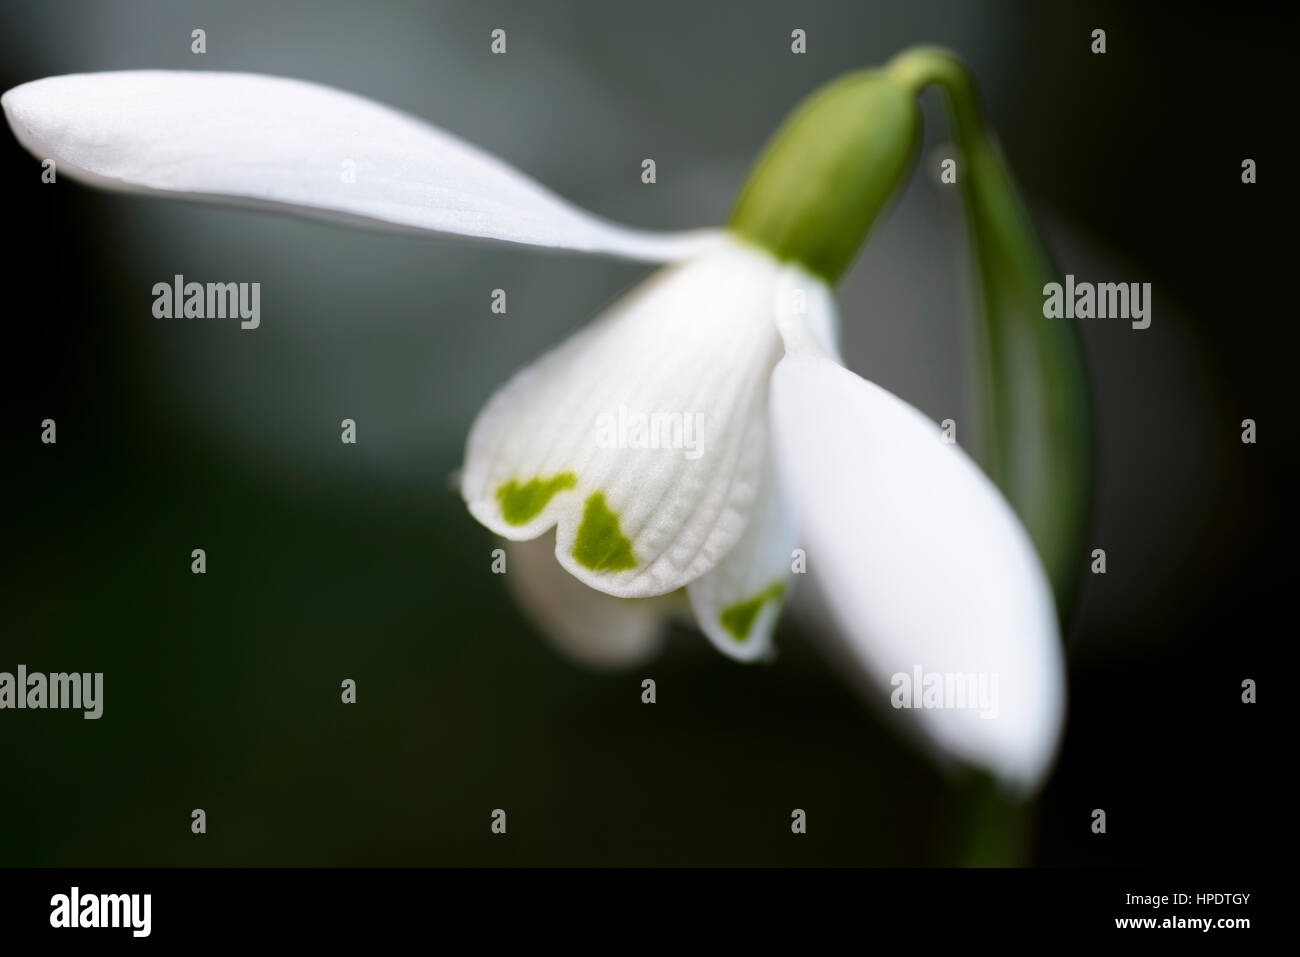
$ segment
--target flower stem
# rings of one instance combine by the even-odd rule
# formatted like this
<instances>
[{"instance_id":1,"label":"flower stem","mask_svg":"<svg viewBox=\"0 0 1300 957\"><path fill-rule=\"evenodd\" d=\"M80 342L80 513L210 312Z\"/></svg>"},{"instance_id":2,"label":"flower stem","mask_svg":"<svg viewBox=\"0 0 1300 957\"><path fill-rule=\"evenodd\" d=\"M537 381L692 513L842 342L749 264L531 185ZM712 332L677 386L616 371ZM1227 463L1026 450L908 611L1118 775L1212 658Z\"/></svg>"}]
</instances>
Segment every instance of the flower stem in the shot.
<instances>
[{"instance_id":1,"label":"flower stem","mask_svg":"<svg viewBox=\"0 0 1300 957\"><path fill-rule=\"evenodd\" d=\"M1043 318L1043 285L1056 280L1057 270L1038 232L984 116L972 78L962 63L945 50L926 47L903 52L889 63L885 70L915 96L932 84L942 91L949 105L954 140L965 168L958 169L979 285L982 319L979 325L979 408L983 440L975 455L1007 497L1030 532L1051 579L1062 622L1069 619L1082 565L1089 521L1093 439L1091 401L1083 351L1077 328L1063 321Z\"/></svg>"}]
</instances>

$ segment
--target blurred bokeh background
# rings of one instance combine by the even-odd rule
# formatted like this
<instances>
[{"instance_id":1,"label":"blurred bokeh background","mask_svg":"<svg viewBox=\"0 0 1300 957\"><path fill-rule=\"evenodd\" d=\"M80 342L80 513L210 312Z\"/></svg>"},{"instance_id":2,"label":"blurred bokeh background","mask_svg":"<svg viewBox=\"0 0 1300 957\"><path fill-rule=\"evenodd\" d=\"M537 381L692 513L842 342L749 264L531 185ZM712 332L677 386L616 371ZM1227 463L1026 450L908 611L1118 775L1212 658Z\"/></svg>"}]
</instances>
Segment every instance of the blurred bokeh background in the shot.
<instances>
[{"instance_id":1,"label":"blurred bokeh background","mask_svg":"<svg viewBox=\"0 0 1300 957\"><path fill-rule=\"evenodd\" d=\"M722 222L756 152L797 100L840 72L880 63L910 44L944 43L969 61L1011 162L1063 268L1082 278L1153 283L1153 325L1140 333L1119 321L1084 322L1100 427L1095 546L1107 549L1108 574L1088 577L1070 640L1071 709L1062 758L1038 805L1013 813L1014 852L984 816L979 786L940 774L827 665L797 617L784 622L774 666L739 667L681 629L655 663L627 674L593 674L557 657L520 615L489 568L491 541L447 487L474 413L504 379L646 274L644 266L440 238L397 238L290 219L42 184L36 160L0 135L5 241L3 548L0 554L0 669L104 671L105 717L85 722L77 712L0 712L0 864L939 864L1008 860L1047 864L1248 862L1264 855L1273 702L1284 697L1270 659L1291 629L1278 615L1295 565L1281 545L1282 479L1295 417L1280 396L1292 365L1289 214L1280 207L1288 116L1277 108L1287 37L1269 15L1168 14L1127 4L784 2L224 2L81 2L0 6L0 88L51 74L146 67L266 72L320 81L400 107L495 152L573 201L617 221L679 229ZM936 182L947 131L939 100L929 100L922 165L839 289L849 365L939 419L967 414L963 330L973 305L959 196ZM172 277L262 282L262 328L153 320L152 283ZM1242 678L1263 680L1260 705L1240 704ZM489 835L489 812L508 810L508 838ZM657 679L659 704L640 704L640 678ZM809 811L809 834L790 836L793 807ZM494 27L508 30L508 55L487 52ZM207 549L208 574L190 575L190 549ZM508 290L508 316L489 312L491 289ZM1243 417L1259 421L1259 444L1240 444ZM342 678L358 681L358 705L339 704ZM39 443L41 419L57 419L58 445ZM639 183L641 158L657 159L657 185ZM343 417L358 421L358 445L338 441ZM1244 157L1259 161L1259 184L1240 184ZM807 30L808 54L789 53L791 29ZM1090 833L1091 809L1107 810L1109 834ZM191 835L190 809L202 807L210 833ZM1094 27L1107 29L1108 53L1088 52ZM193 28L207 30L207 54L189 52Z\"/></svg>"}]
</instances>

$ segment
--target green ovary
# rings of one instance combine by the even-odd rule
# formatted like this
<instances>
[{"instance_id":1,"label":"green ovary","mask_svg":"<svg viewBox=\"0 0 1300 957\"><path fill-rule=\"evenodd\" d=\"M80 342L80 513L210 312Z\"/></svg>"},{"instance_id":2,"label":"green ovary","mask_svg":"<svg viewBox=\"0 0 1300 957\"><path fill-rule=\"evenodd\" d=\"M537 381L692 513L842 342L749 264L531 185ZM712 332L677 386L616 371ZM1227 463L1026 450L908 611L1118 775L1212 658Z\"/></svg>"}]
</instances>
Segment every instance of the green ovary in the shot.
<instances>
[{"instance_id":1,"label":"green ovary","mask_svg":"<svg viewBox=\"0 0 1300 957\"><path fill-rule=\"evenodd\" d=\"M785 585L783 581L776 581L749 599L733 604L722 611L720 615L720 623L739 643L747 640L759 612L764 604L769 601L780 601L784 595Z\"/></svg>"},{"instance_id":2,"label":"green ovary","mask_svg":"<svg viewBox=\"0 0 1300 957\"><path fill-rule=\"evenodd\" d=\"M575 473L564 472L547 479L535 478L522 485L516 480L510 481L497 488L496 497L500 503L503 520L512 525L524 525L541 513L552 497L560 491L574 487L577 481Z\"/></svg>"},{"instance_id":3,"label":"green ovary","mask_svg":"<svg viewBox=\"0 0 1300 957\"><path fill-rule=\"evenodd\" d=\"M580 564L594 571L618 571L636 568L637 562L630 541L621 531L617 514L609 508L601 491L588 496L572 555Z\"/></svg>"},{"instance_id":4,"label":"green ovary","mask_svg":"<svg viewBox=\"0 0 1300 957\"><path fill-rule=\"evenodd\" d=\"M833 284L843 274L883 209L904 183L914 163L921 132L921 116L913 90L888 70L852 72L822 87L798 107L766 147L742 189L728 225L733 232L784 260L794 260Z\"/></svg>"}]
</instances>

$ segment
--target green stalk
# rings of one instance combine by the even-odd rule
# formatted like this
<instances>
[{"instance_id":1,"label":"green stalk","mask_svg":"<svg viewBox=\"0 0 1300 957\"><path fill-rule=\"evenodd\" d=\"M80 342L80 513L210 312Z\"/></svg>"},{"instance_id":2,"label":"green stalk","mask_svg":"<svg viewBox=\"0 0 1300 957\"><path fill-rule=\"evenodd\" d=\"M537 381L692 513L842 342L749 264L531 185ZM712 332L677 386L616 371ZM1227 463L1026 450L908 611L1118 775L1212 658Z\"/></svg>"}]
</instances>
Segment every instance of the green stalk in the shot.
<instances>
[{"instance_id":1,"label":"green stalk","mask_svg":"<svg viewBox=\"0 0 1300 957\"><path fill-rule=\"evenodd\" d=\"M984 441L976 456L1009 500L1030 533L1050 576L1061 621L1068 623L1086 553L1093 461L1093 421L1087 373L1079 333L1071 322L1043 317L1043 285L1057 280L1058 272L1036 229L994 137L985 122L972 79L964 66L947 51L920 47L897 56L886 69L916 95L931 84L941 88L949 104L955 143L960 155L957 177L962 190L982 304L978 355L981 390L979 410Z\"/></svg>"}]
</instances>

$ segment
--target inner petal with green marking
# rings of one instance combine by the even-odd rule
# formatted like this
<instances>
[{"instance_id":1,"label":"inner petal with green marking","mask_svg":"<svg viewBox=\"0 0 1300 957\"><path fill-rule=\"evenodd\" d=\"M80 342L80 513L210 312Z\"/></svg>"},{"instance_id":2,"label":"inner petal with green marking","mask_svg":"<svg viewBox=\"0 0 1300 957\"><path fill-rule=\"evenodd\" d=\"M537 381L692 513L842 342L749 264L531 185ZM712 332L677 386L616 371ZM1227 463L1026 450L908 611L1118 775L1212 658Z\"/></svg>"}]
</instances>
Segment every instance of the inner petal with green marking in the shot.
<instances>
[{"instance_id":1,"label":"inner petal with green marking","mask_svg":"<svg viewBox=\"0 0 1300 957\"><path fill-rule=\"evenodd\" d=\"M620 571L636 568L638 563L632 549L631 542L621 531L618 515L608 507L603 492L595 492L586 500L582 521L579 527L573 551L574 558L581 564L595 571Z\"/></svg>"},{"instance_id":2,"label":"inner petal with green marking","mask_svg":"<svg viewBox=\"0 0 1300 957\"><path fill-rule=\"evenodd\" d=\"M577 476L572 472L562 472L547 479L535 478L522 485L514 479L500 486L495 493L501 507L502 518L511 525L524 525L537 516L557 492L576 486Z\"/></svg>"},{"instance_id":3,"label":"inner petal with green marking","mask_svg":"<svg viewBox=\"0 0 1300 957\"><path fill-rule=\"evenodd\" d=\"M752 597L729 606L720 613L720 623L739 643L747 640L760 610L764 604L770 601L779 602L784 594L786 584L782 581L776 581Z\"/></svg>"}]
</instances>

